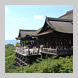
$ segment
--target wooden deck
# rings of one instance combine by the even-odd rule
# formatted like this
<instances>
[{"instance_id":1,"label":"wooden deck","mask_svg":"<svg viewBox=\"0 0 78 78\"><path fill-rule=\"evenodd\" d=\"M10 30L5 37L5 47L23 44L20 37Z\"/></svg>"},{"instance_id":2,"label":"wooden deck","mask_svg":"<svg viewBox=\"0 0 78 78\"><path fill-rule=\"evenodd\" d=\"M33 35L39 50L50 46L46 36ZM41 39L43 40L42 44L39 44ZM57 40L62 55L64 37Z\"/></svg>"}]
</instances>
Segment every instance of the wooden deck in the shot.
<instances>
[{"instance_id":1,"label":"wooden deck","mask_svg":"<svg viewBox=\"0 0 78 78\"><path fill-rule=\"evenodd\" d=\"M69 50L68 50L61 49L63 50L58 49L60 50L48 48L43 48L42 50L38 52L38 48L35 53L32 48L31 50L30 48L30 51L26 51L25 49L20 50L22 49L15 50L13 51L21 55L26 56L32 56L44 54L55 55L62 55L69 54Z\"/></svg>"},{"instance_id":2,"label":"wooden deck","mask_svg":"<svg viewBox=\"0 0 78 78\"><path fill-rule=\"evenodd\" d=\"M31 48L30 51L25 51L27 50L23 49L14 50L15 53L16 51L16 64L19 66L23 65L24 66L30 65L34 62L35 62L37 58L44 58L48 59L46 58L54 56L59 55L57 56L62 55L69 55L69 53L70 55L69 50L65 50L61 49L63 50L59 49L60 50L48 48L44 48L42 49L38 51L38 50L34 52Z\"/></svg>"},{"instance_id":3,"label":"wooden deck","mask_svg":"<svg viewBox=\"0 0 78 78\"><path fill-rule=\"evenodd\" d=\"M46 52L42 51L41 54L46 54L53 55L57 55L57 53Z\"/></svg>"}]
</instances>

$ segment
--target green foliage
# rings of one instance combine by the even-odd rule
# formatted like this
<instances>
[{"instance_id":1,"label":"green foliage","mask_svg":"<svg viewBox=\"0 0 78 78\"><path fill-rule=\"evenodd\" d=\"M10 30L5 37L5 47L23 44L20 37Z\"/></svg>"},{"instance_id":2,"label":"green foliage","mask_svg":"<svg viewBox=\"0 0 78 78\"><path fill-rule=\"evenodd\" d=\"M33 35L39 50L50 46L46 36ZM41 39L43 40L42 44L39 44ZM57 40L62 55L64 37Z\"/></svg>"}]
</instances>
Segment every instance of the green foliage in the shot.
<instances>
[{"instance_id":1,"label":"green foliage","mask_svg":"<svg viewBox=\"0 0 78 78\"><path fill-rule=\"evenodd\" d=\"M26 40L26 43L28 43L28 40Z\"/></svg>"},{"instance_id":2,"label":"green foliage","mask_svg":"<svg viewBox=\"0 0 78 78\"><path fill-rule=\"evenodd\" d=\"M15 57L15 52L12 51L16 48L12 45L6 45L5 52L5 72L8 73L72 73L73 71L73 56L69 57L70 56L64 57L59 57L57 60L57 56L55 56L51 58L44 59L40 58L35 61L37 62L35 62L30 66L25 66L17 67L13 64L15 64L15 60L16 56Z\"/></svg>"},{"instance_id":3,"label":"green foliage","mask_svg":"<svg viewBox=\"0 0 78 78\"><path fill-rule=\"evenodd\" d=\"M53 59L56 57L45 59L40 59L42 58L38 59L37 60L38 63L34 63L33 65L29 66L24 66L17 69L19 70L19 74L20 73L72 73L73 71L73 57L71 56L72 57L66 56L68 57L63 58L65 57L61 57L58 59ZM21 70L20 71L19 69L23 69Z\"/></svg>"},{"instance_id":4,"label":"green foliage","mask_svg":"<svg viewBox=\"0 0 78 78\"><path fill-rule=\"evenodd\" d=\"M16 45L16 47L19 46L20 43L17 42Z\"/></svg>"},{"instance_id":5,"label":"green foliage","mask_svg":"<svg viewBox=\"0 0 78 78\"><path fill-rule=\"evenodd\" d=\"M17 58L15 56L16 52L15 54L13 50L15 50L15 46L11 44L7 44L9 45L5 45L5 72L9 72L13 71L14 68L15 70L15 64L14 66L15 62L15 58Z\"/></svg>"},{"instance_id":6,"label":"green foliage","mask_svg":"<svg viewBox=\"0 0 78 78\"><path fill-rule=\"evenodd\" d=\"M7 57L15 53L14 52L13 50L15 50L15 46L11 44L7 44L6 46L5 44L5 57Z\"/></svg>"},{"instance_id":7,"label":"green foliage","mask_svg":"<svg viewBox=\"0 0 78 78\"><path fill-rule=\"evenodd\" d=\"M9 44L5 45L5 48L14 47L14 45L12 44Z\"/></svg>"}]
</instances>

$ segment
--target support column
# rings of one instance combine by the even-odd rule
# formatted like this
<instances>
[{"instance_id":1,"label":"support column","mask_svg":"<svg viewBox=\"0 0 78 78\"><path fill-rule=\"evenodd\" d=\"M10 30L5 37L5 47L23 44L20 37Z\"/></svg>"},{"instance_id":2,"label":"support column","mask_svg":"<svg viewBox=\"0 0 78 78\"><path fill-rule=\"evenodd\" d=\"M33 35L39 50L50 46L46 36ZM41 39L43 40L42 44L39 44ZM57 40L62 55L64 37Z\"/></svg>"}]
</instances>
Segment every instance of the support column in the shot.
<instances>
[{"instance_id":1,"label":"support column","mask_svg":"<svg viewBox=\"0 0 78 78\"><path fill-rule=\"evenodd\" d=\"M59 37L58 39L58 43L57 44L59 48Z\"/></svg>"},{"instance_id":2,"label":"support column","mask_svg":"<svg viewBox=\"0 0 78 78\"><path fill-rule=\"evenodd\" d=\"M20 46L21 44L21 39L20 41Z\"/></svg>"},{"instance_id":3,"label":"support column","mask_svg":"<svg viewBox=\"0 0 78 78\"><path fill-rule=\"evenodd\" d=\"M24 46L24 39L23 41L23 48Z\"/></svg>"},{"instance_id":4,"label":"support column","mask_svg":"<svg viewBox=\"0 0 78 78\"><path fill-rule=\"evenodd\" d=\"M25 45L25 39L24 41L24 47Z\"/></svg>"},{"instance_id":5,"label":"support column","mask_svg":"<svg viewBox=\"0 0 78 78\"><path fill-rule=\"evenodd\" d=\"M31 43L32 45L32 41L31 39Z\"/></svg>"},{"instance_id":6,"label":"support column","mask_svg":"<svg viewBox=\"0 0 78 78\"><path fill-rule=\"evenodd\" d=\"M25 47L26 45L26 39L25 41Z\"/></svg>"},{"instance_id":7,"label":"support column","mask_svg":"<svg viewBox=\"0 0 78 78\"><path fill-rule=\"evenodd\" d=\"M42 56L42 52L41 54L41 58L44 58Z\"/></svg>"},{"instance_id":8,"label":"support column","mask_svg":"<svg viewBox=\"0 0 78 78\"><path fill-rule=\"evenodd\" d=\"M24 47L25 45L25 39L24 41Z\"/></svg>"},{"instance_id":9,"label":"support column","mask_svg":"<svg viewBox=\"0 0 78 78\"><path fill-rule=\"evenodd\" d=\"M21 47L22 45L22 39L21 41Z\"/></svg>"},{"instance_id":10,"label":"support column","mask_svg":"<svg viewBox=\"0 0 78 78\"><path fill-rule=\"evenodd\" d=\"M67 38L67 48L69 48L69 40Z\"/></svg>"},{"instance_id":11,"label":"support column","mask_svg":"<svg viewBox=\"0 0 78 78\"><path fill-rule=\"evenodd\" d=\"M65 47L64 42L64 38L65 36L63 34L62 39L63 37L62 42L63 48L64 50L64 45Z\"/></svg>"},{"instance_id":12,"label":"support column","mask_svg":"<svg viewBox=\"0 0 78 78\"><path fill-rule=\"evenodd\" d=\"M29 44L29 39L28 41L28 46Z\"/></svg>"},{"instance_id":13,"label":"support column","mask_svg":"<svg viewBox=\"0 0 78 78\"><path fill-rule=\"evenodd\" d=\"M47 60L48 56L46 53L46 58Z\"/></svg>"}]
</instances>

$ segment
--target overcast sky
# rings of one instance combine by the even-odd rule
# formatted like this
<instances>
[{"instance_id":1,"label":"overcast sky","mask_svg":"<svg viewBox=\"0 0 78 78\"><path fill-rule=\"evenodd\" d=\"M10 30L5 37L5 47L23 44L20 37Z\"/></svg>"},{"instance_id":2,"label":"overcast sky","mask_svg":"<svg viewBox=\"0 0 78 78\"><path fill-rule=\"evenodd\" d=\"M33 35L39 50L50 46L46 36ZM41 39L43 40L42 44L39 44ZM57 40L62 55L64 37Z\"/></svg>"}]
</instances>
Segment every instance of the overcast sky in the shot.
<instances>
[{"instance_id":1,"label":"overcast sky","mask_svg":"<svg viewBox=\"0 0 78 78\"><path fill-rule=\"evenodd\" d=\"M19 29L25 29L34 30L38 29L43 26L43 25L45 21L45 16L52 17L56 18L64 14L68 11L73 9L73 6L71 5L6 5L5 8L5 40L14 40L15 38L16 37L17 37L19 33Z\"/></svg>"}]
</instances>

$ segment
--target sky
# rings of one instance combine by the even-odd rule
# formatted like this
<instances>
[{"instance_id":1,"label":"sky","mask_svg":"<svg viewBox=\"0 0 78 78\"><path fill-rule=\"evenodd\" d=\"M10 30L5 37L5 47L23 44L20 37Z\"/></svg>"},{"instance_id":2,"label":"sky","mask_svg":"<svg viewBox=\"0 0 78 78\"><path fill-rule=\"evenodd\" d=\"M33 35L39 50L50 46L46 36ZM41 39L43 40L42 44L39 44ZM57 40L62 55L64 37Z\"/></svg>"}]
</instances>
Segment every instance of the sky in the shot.
<instances>
[{"instance_id":1,"label":"sky","mask_svg":"<svg viewBox=\"0 0 78 78\"><path fill-rule=\"evenodd\" d=\"M15 40L15 37L18 37L19 31L19 29L34 30L36 30L40 28L44 25L46 15L48 17L52 17L57 18L63 15L68 11L72 10L73 8L73 6L71 5L5 5L5 40Z\"/></svg>"}]
</instances>

